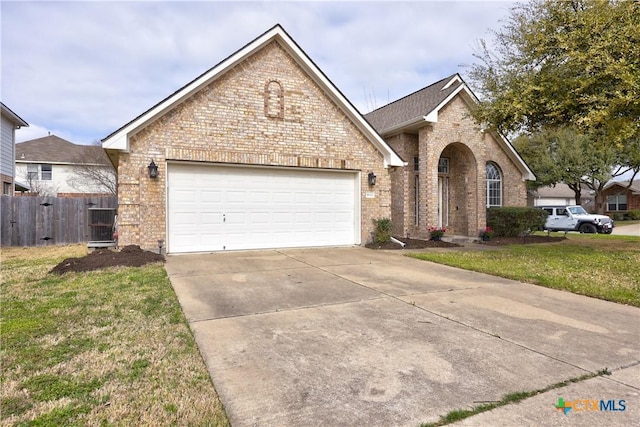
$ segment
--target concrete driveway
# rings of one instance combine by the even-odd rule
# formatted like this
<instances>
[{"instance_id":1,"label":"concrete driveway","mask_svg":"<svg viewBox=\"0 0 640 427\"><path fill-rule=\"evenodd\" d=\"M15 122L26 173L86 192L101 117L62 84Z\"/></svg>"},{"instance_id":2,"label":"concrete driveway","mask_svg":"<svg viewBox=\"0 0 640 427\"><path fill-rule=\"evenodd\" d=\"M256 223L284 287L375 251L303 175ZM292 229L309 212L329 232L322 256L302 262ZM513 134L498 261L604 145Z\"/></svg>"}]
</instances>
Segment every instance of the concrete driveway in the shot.
<instances>
[{"instance_id":1,"label":"concrete driveway","mask_svg":"<svg viewBox=\"0 0 640 427\"><path fill-rule=\"evenodd\" d=\"M640 418L640 309L407 258L398 253L355 248L280 250L168 256L166 268L221 399L233 426L416 426L424 422L434 422L451 410L476 406L484 402L500 400L507 393L535 390L608 367L614 375L590 379L467 419L461 425L629 425ZM566 415L553 407L561 396L566 401L581 399L627 400L625 412L570 412Z\"/></svg>"},{"instance_id":2,"label":"concrete driveway","mask_svg":"<svg viewBox=\"0 0 640 427\"><path fill-rule=\"evenodd\" d=\"M618 226L614 227L612 234L619 235L640 236L640 224L631 224L633 225L628 225Z\"/></svg>"}]
</instances>

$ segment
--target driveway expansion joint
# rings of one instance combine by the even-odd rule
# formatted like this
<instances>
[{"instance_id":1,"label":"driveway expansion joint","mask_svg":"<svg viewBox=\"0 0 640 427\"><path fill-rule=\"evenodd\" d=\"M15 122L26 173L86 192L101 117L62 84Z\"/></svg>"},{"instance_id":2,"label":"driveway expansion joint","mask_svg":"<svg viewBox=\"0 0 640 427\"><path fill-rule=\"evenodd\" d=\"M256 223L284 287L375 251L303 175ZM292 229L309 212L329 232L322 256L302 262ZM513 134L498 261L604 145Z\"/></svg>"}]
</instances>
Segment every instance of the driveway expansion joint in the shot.
<instances>
[{"instance_id":1,"label":"driveway expansion joint","mask_svg":"<svg viewBox=\"0 0 640 427\"><path fill-rule=\"evenodd\" d=\"M389 298L386 296L379 295L369 298L362 298L354 300L324 303L312 305L279 309L273 310L269 310L244 314L231 315L199 319L189 319L189 323L198 323L226 319L230 319L248 317L265 315L279 313L284 313L316 308L338 306L370 301L383 300Z\"/></svg>"}]
</instances>

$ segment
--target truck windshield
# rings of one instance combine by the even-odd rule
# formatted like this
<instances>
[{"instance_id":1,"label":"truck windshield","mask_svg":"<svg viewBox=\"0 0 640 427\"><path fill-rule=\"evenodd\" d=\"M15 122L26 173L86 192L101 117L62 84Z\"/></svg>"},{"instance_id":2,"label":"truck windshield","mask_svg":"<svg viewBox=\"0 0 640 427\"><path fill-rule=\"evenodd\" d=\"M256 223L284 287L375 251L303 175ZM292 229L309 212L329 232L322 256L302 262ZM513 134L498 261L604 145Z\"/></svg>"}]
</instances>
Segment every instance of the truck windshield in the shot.
<instances>
[{"instance_id":1,"label":"truck windshield","mask_svg":"<svg viewBox=\"0 0 640 427\"><path fill-rule=\"evenodd\" d=\"M577 215L587 215L587 213L585 209L581 206L577 206L575 207L569 207L568 209L572 214Z\"/></svg>"}]
</instances>

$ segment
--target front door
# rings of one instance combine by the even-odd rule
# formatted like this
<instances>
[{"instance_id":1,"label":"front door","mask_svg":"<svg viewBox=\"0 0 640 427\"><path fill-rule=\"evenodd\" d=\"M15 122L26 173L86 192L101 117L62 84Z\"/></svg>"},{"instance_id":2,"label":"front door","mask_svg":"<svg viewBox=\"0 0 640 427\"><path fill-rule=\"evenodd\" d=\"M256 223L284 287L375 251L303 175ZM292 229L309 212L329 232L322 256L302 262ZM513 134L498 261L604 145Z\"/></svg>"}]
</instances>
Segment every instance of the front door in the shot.
<instances>
[{"instance_id":1,"label":"front door","mask_svg":"<svg viewBox=\"0 0 640 427\"><path fill-rule=\"evenodd\" d=\"M438 227L447 227L449 224L449 186L448 177L444 176L438 176Z\"/></svg>"}]
</instances>

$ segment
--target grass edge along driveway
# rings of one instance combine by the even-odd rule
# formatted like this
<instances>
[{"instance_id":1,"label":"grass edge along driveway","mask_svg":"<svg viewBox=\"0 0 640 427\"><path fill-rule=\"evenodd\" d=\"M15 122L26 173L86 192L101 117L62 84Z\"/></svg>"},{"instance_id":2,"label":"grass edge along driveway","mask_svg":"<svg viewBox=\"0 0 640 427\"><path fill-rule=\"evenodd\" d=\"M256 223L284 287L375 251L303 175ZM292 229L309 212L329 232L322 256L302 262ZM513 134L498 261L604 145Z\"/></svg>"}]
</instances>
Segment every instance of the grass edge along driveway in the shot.
<instances>
[{"instance_id":1,"label":"grass edge along driveway","mask_svg":"<svg viewBox=\"0 0 640 427\"><path fill-rule=\"evenodd\" d=\"M73 273L57 276L46 273L65 257L86 255L86 247L75 245L62 247L2 248L1 374L0 413L1 425L61 426L86 425L170 425L225 426L229 423L162 264L158 263L138 268L115 268L85 273Z\"/></svg>"},{"instance_id":2,"label":"grass edge along driveway","mask_svg":"<svg viewBox=\"0 0 640 427\"><path fill-rule=\"evenodd\" d=\"M567 240L558 243L513 245L487 251L457 251L434 253L415 253L406 255L415 258L543 286L624 304L640 307L640 238L631 236L599 235L585 235L568 233Z\"/></svg>"}]
</instances>

